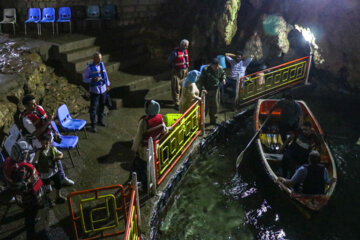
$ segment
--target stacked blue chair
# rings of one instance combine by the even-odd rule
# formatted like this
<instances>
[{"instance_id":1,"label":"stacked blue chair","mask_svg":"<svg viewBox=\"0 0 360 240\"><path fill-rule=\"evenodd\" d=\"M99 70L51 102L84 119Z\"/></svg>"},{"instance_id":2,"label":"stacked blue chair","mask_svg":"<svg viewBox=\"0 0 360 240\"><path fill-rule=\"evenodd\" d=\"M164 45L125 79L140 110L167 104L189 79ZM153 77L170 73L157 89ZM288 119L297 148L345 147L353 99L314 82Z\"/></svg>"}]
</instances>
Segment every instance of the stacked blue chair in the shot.
<instances>
[{"instance_id":1,"label":"stacked blue chair","mask_svg":"<svg viewBox=\"0 0 360 240\"><path fill-rule=\"evenodd\" d=\"M59 10L58 15L59 13L59 17L56 22L57 22L57 34L59 34L58 25L60 23L69 23L70 34L72 32L71 25L71 11L70 7L60 7Z\"/></svg>"},{"instance_id":2,"label":"stacked blue chair","mask_svg":"<svg viewBox=\"0 0 360 240\"><path fill-rule=\"evenodd\" d=\"M51 121L51 124L56 133L60 136L61 140L61 142L59 143L52 141L51 145L59 149L64 149L68 151L69 156L72 163L73 167L75 167L72 156L70 152L70 149L74 149L76 146L77 151L80 157L80 154L78 142L78 136L62 135L60 133L54 121Z\"/></svg>"},{"instance_id":3,"label":"stacked blue chair","mask_svg":"<svg viewBox=\"0 0 360 240\"><path fill-rule=\"evenodd\" d=\"M35 23L37 26L38 35L40 34L39 25L41 18L41 13L40 8L29 8L28 13L28 18L25 22L25 35L27 34L27 30L26 25L28 23Z\"/></svg>"},{"instance_id":4,"label":"stacked blue chair","mask_svg":"<svg viewBox=\"0 0 360 240\"><path fill-rule=\"evenodd\" d=\"M55 33L55 9L53 8L44 8L43 11L43 17L40 23L52 23L53 29L53 36ZM41 26L40 24L39 30L40 36L41 34Z\"/></svg>"},{"instance_id":5,"label":"stacked blue chair","mask_svg":"<svg viewBox=\"0 0 360 240\"><path fill-rule=\"evenodd\" d=\"M101 18L105 20L111 20L115 19L116 13L115 5L109 4L104 5L101 9Z\"/></svg>"},{"instance_id":6,"label":"stacked blue chair","mask_svg":"<svg viewBox=\"0 0 360 240\"><path fill-rule=\"evenodd\" d=\"M78 119L74 119L72 118L66 105L64 104L58 108L57 113L60 124L61 127L66 131L73 131L76 135L76 131L79 131L83 129L85 132L86 137L87 139L86 127L85 129L86 121L87 120Z\"/></svg>"},{"instance_id":7,"label":"stacked blue chair","mask_svg":"<svg viewBox=\"0 0 360 240\"><path fill-rule=\"evenodd\" d=\"M86 20L99 20L100 16L100 10L99 6L95 5L89 5L91 6L87 6L86 16L87 16Z\"/></svg>"},{"instance_id":8,"label":"stacked blue chair","mask_svg":"<svg viewBox=\"0 0 360 240\"><path fill-rule=\"evenodd\" d=\"M6 181L3 175L3 170L2 172L3 165L5 161L5 159L2 153L0 151L0 180L5 183Z\"/></svg>"}]
</instances>

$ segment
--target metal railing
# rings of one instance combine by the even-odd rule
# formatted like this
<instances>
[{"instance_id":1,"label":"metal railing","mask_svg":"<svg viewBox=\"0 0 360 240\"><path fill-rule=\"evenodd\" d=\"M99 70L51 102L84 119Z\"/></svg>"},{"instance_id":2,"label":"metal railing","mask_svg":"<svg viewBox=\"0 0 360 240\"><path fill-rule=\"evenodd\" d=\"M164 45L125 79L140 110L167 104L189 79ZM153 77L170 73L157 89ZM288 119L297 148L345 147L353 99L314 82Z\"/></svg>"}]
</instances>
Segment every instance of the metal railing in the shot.
<instances>
[{"instance_id":1,"label":"metal railing","mask_svg":"<svg viewBox=\"0 0 360 240\"><path fill-rule=\"evenodd\" d=\"M244 106L254 101L263 96L274 93L297 84L304 82L307 84L312 56L311 55L305 57L294 60L271 68L248 75L241 78L237 87L237 91L235 102L238 107Z\"/></svg>"},{"instance_id":2,"label":"metal railing","mask_svg":"<svg viewBox=\"0 0 360 240\"><path fill-rule=\"evenodd\" d=\"M197 101L174 123L171 127L171 131L160 139L153 142L153 140L149 138L149 151L148 174L149 192L155 193L156 186L160 185L161 183L183 155L200 133L204 132L204 122L205 96L203 96L201 101Z\"/></svg>"},{"instance_id":3,"label":"metal railing","mask_svg":"<svg viewBox=\"0 0 360 240\"><path fill-rule=\"evenodd\" d=\"M138 194L136 180L136 174L133 174L133 178L132 185L128 187L129 193L126 193L124 188L121 184L80 191L72 192L67 195L68 205L75 234L75 240L91 240L98 239L125 234L130 237L125 239L140 239L140 214ZM127 201L131 196L129 211L127 211ZM124 228L120 230L121 220L124 220ZM131 236L138 236L138 238L131 238ZM128 223L130 219L132 223ZM115 193L108 193L111 191ZM91 197L88 195L94 195Z\"/></svg>"}]
</instances>

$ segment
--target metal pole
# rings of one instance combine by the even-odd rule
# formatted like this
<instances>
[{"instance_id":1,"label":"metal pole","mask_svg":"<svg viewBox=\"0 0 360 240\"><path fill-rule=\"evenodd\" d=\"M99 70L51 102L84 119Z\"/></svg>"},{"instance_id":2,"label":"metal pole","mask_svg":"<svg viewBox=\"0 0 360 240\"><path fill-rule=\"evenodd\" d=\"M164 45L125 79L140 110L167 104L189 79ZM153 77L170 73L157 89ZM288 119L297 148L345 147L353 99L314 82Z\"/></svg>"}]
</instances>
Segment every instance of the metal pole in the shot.
<instances>
[{"instance_id":1,"label":"metal pole","mask_svg":"<svg viewBox=\"0 0 360 240\"><path fill-rule=\"evenodd\" d=\"M205 102L206 98L204 93L202 93L201 100L201 117L202 115L201 120L201 125L202 135L206 134L205 133Z\"/></svg>"},{"instance_id":2,"label":"metal pole","mask_svg":"<svg viewBox=\"0 0 360 240\"><path fill-rule=\"evenodd\" d=\"M311 66L312 61L313 57L313 53L310 53L308 66L307 73L305 81L305 85L309 85L308 81L309 79L309 77Z\"/></svg>"},{"instance_id":3,"label":"metal pole","mask_svg":"<svg viewBox=\"0 0 360 240\"><path fill-rule=\"evenodd\" d=\"M132 175L132 183L134 190L135 188L136 194L136 207L138 218L138 224L139 232L142 230L140 230L141 228L141 220L140 209L139 198L139 194L137 182L137 176L136 172L133 172Z\"/></svg>"},{"instance_id":4,"label":"metal pole","mask_svg":"<svg viewBox=\"0 0 360 240\"><path fill-rule=\"evenodd\" d=\"M147 170L148 188L148 195L155 194L156 192L156 186L155 167L155 156L154 151L153 140L151 136L148 141L148 147L149 151L148 158Z\"/></svg>"}]
</instances>

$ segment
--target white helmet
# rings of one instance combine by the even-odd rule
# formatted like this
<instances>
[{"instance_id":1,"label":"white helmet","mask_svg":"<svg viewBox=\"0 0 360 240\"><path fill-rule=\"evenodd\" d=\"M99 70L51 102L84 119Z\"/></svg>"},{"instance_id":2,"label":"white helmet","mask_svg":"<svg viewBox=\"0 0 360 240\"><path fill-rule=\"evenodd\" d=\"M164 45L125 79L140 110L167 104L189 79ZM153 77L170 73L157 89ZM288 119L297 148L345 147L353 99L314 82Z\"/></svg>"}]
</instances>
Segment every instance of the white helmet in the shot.
<instances>
[{"instance_id":1,"label":"white helmet","mask_svg":"<svg viewBox=\"0 0 360 240\"><path fill-rule=\"evenodd\" d=\"M29 144L25 141L17 141L13 146L11 151L11 155L10 158L14 161L20 163L18 162L23 162L27 159L30 148Z\"/></svg>"}]
</instances>

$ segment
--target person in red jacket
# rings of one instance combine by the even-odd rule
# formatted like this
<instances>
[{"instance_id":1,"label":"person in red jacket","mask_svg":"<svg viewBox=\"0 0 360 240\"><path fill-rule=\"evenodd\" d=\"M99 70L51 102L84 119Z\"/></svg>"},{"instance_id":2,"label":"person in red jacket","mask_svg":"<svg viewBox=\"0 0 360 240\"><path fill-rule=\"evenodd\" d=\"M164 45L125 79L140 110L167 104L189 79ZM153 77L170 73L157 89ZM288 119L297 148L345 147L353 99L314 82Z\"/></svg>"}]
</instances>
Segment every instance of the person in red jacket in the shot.
<instances>
[{"instance_id":1,"label":"person in red jacket","mask_svg":"<svg viewBox=\"0 0 360 240\"><path fill-rule=\"evenodd\" d=\"M174 49L171 53L168 59L168 63L170 64L172 68L171 79L171 85L172 95L176 110L179 110L180 98L182 87L182 85L187 75L189 67L189 57L188 53L189 41L185 39L184 39L180 42L180 46Z\"/></svg>"},{"instance_id":2,"label":"person in red jacket","mask_svg":"<svg viewBox=\"0 0 360 240\"><path fill-rule=\"evenodd\" d=\"M3 166L3 173L6 180L12 193L15 194L17 202L24 210L26 234L28 240L35 239L35 221L37 213L44 199L44 193L42 189L42 181L36 169L32 164L28 162L30 146L26 141L19 141L14 144L11 151L11 156L7 158Z\"/></svg>"},{"instance_id":3,"label":"person in red jacket","mask_svg":"<svg viewBox=\"0 0 360 240\"><path fill-rule=\"evenodd\" d=\"M142 182L144 191L146 188L146 175L148 156L149 149L148 148L148 141L150 137L155 141L161 137L161 135L167 133L170 128L167 128L160 113L160 107L159 103L153 100L150 100L145 103L145 111L146 115L142 116L139 122L137 132L135 136L131 150L137 154L135 159L133 168L138 174L138 179Z\"/></svg>"}]
</instances>

